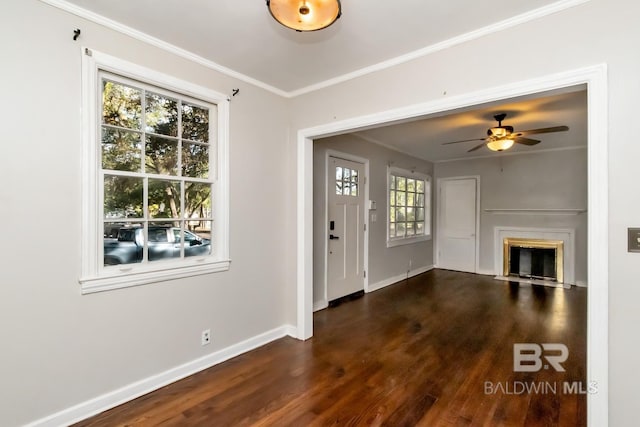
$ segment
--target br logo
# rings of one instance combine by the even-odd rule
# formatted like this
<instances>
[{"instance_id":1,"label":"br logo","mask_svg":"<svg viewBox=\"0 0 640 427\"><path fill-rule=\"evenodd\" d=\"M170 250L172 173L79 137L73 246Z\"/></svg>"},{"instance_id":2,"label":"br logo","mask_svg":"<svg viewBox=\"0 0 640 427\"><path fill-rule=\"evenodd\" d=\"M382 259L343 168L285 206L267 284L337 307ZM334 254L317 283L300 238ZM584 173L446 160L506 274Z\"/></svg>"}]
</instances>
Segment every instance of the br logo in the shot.
<instances>
[{"instance_id":1,"label":"br logo","mask_svg":"<svg viewBox=\"0 0 640 427\"><path fill-rule=\"evenodd\" d=\"M561 364L567 360L569 353L567 346L563 344L555 343L545 343L541 344L529 343L516 343L513 347L514 372L538 372L543 368L548 369L549 365L559 372L566 372ZM547 362L543 366L543 359Z\"/></svg>"}]
</instances>

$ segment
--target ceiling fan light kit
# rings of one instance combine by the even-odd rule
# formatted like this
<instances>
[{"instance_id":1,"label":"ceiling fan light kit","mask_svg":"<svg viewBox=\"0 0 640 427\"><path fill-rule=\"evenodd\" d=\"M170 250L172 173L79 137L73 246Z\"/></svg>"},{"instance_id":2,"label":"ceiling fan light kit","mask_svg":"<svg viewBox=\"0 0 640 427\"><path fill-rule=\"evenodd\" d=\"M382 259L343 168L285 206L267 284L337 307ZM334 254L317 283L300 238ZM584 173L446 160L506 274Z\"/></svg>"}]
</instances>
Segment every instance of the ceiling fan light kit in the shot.
<instances>
[{"instance_id":1,"label":"ceiling fan light kit","mask_svg":"<svg viewBox=\"0 0 640 427\"><path fill-rule=\"evenodd\" d=\"M334 23L341 15L341 5L340 0L266 0L266 4L273 18L284 26L299 32L316 31L327 27Z\"/></svg>"}]
</instances>

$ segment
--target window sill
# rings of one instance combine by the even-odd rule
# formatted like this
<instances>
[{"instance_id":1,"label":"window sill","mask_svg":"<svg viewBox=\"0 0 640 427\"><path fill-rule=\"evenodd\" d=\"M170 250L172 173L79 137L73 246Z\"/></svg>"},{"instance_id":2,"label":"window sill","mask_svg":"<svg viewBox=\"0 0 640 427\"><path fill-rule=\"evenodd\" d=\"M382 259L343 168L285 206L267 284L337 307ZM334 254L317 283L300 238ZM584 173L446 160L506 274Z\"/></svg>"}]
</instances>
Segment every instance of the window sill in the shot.
<instances>
[{"instance_id":1,"label":"window sill","mask_svg":"<svg viewBox=\"0 0 640 427\"><path fill-rule=\"evenodd\" d=\"M230 267L230 260L225 260L221 261L211 261L205 262L201 261L196 264L192 264L179 266L167 266L166 268L124 273L119 271L115 274L96 276L82 277L79 279L82 294L88 294L165 281L218 272L227 271Z\"/></svg>"},{"instance_id":2,"label":"window sill","mask_svg":"<svg viewBox=\"0 0 640 427\"><path fill-rule=\"evenodd\" d=\"M387 240L386 247L388 248L400 246L413 244L425 241L431 240L431 235L425 235L423 236L419 236L415 237L398 239L392 240Z\"/></svg>"}]
</instances>

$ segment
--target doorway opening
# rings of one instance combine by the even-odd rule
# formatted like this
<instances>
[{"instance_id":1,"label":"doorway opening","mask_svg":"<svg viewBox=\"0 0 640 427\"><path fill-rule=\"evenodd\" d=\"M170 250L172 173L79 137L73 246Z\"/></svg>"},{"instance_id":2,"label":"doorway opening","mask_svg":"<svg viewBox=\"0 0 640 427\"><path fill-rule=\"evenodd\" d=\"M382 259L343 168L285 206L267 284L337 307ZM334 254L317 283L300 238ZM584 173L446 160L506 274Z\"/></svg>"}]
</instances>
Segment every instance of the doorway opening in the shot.
<instances>
[{"instance_id":1,"label":"doorway opening","mask_svg":"<svg viewBox=\"0 0 640 427\"><path fill-rule=\"evenodd\" d=\"M394 122L471 106L585 84L588 92L588 213L588 274L589 280L587 312L588 323L587 340L587 381L598 383L598 394L588 394L588 425L601 425L606 422L608 415L608 351L602 351L608 348L608 200L607 87L606 65L599 65L499 87L492 88L443 100L439 100L304 129L298 131L298 178L297 233L298 239L297 278L298 338L307 339L313 335L313 312L312 308L313 280L313 237L311 216L313 212L312 188L313 176L313 139L322 137L341 134Z\"/></svg>"}]
</instances>

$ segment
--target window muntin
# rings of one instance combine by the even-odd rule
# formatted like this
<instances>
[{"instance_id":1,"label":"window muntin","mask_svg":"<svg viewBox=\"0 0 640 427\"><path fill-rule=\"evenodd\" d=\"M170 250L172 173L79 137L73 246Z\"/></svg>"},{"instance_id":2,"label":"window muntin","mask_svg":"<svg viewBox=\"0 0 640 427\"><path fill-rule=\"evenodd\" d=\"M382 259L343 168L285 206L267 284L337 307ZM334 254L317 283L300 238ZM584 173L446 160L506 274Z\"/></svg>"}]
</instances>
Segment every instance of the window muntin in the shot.
<instances>
[{"instance_id":1,"label":"window muntin","mask_svg":"<svg viewBox=\"0 0 640 427\"><path fill-rule=\"evenodd\" d=\"M341 195L358 197L359 178L357 170L344 167L336 166L336 195Z\"/></svg>"},{"instance_id":2,"label":"window muntin","mask_svg":"<svg viewBox=\"0 0 640 427\"><path fill-rule=\"evenodd\" d=\"M388 179L388 243L399 243L404 242L409 243L430 238L431 227L430 222L430 181L429 177L395 168L389 170Z\"/></svg>"},{"instance_id":3,"label":"window muntin","mask_svg":"<svg viewBox=\"0 0 640 427\"><path fill-rule=\"evenodd\" d=\"M82 69L83 119L82 216L82 256L80 282L83 294L221 271L229 270L228 101L227 96L204 87L93 50L83 49ZM128 252L129 259L115 267L105 260L105 246L116 246L119 241L135 243L142 249ZM151 242L148 232L160 226L167 231L167 242ZM166 191L168 186L175 203L159 202L157 190ZM119 84L103 99L106 82ZM105 98L113 103L113 109L102 108ZM187 232L193 232L196 239L186 240ZM201 206L193 208L195 202Z\"/></svg>"},{"instance_id":4,"label":"window muntin","mask_svg":"<svg viewBox=\"0 0 640 427\"><path fill-rule=\"evenodd\" d=\"M209 136L213 131L210 116L216 116L216 105L194 101L177 93L161 94L157 88L108 73L100 73L102 96L100 112L101 122L101 169L103 188L104 266L135 263L144 263L165 259L210 254L210 239L199 237L201 250L196 251L182 238L184 230L211 235L213 222L212 191L213 180L209 179L211 167ZM117 244L107 238L117 227L135 229L135 237L127 233L128 241L119 235ZM176 233L168 233L172 228Z\"/></svg>"}]
</instances>

